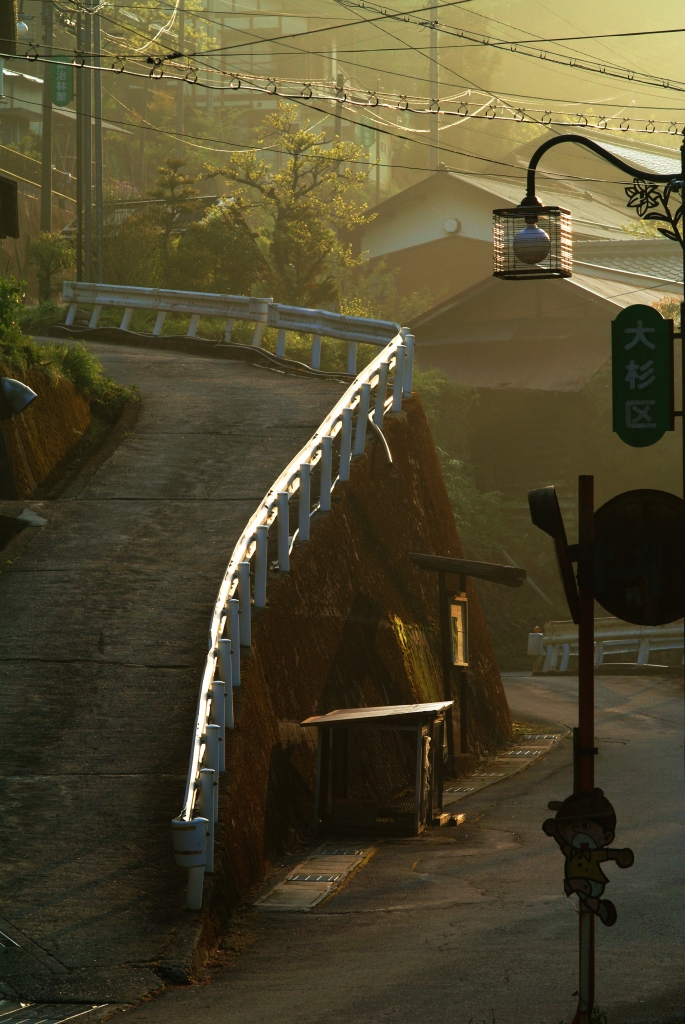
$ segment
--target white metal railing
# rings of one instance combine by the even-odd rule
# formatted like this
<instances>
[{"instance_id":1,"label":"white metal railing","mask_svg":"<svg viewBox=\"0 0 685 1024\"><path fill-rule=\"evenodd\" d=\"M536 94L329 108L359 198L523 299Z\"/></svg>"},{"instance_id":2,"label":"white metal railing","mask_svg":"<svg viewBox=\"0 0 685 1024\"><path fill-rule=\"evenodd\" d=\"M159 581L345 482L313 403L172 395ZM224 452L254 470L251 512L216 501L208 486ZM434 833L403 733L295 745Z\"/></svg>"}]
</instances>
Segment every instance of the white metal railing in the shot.
<instances>
[{"instance_id":1,"label":"white metal railing","mask_svg":"<svg viewBox=\"0 0 685 1024\"><path fill-rule=\"evenodd\" d=\"M273 303L272 299L83 282L64 281L62 291L63 301L69 304L65 325L73 326L79 305L93 305L88 328L97 328L103 307L116 307L124 309L119 329L129 330L134 310L139 309L157 312L152 336L161 335L167 313L183 314L190 317L186 336L195 337L201 316L218 318L224 321L223 344L229 343L236 320L254 323L252 345L259 348L266 325L278 330L276 353L280 358L285 356L288 331L312 334L311 367L320 370L322 341L324 337L347 341L347 371L351 376L357 373L357 344L387 345L398 333L400 327L395 323Z\"/></svg>"},{"instance_id":2,"label":"white metal railing","mask_svg":"<svg viewBox=\"0 0 685 1024\"><path fill-rule=\"evenodd\" d=\"M235 546L219 588L209 628L209 648L200 686L182 813L171 822L177 863L189 869L187 908L201 909L204 873L214 870L214 826L218 819L218 776L225 767L226 731L233 727L233 689L241 683L240 649L250 647L252 609L266 606L268 575L268 537L270 529L276 528L278 570L288 572L293 545L309 541L311 515L331 508L331 494L337 483L348 481L353 457L363 454L368 424L380 432L386 413L401 411L403 397L412 393L414 336L390 323L271 304L269 314L280 331L296 330L336 337L355 345L359 341L385 345L382 350L360 373L321 424L316 432L277 478L249 520ZM298 494L297 526L291 533L290 500ZM318 495L313 494L312 470L318 466Z\"/></svg>"},{"instance_id":3,"label":"white metal railing","mask_svg":"<svg viewBox=\"0 0 685 1024\"><path fill-rule=\"evenodd\" d=\"M641 667L648 665L650 656L653 652L671 650L682 650L684 646L683 627L682 622L656 626L637 626L612 617L595 619L594 665L601 668L607 655L636 654L636 666ZM542 673L564 672L568 670L570 659L578 656L578 628L572 621L556 621L545 624L544 633L528 633L528 655L536 659Z\"/></svg>"}]
</instances>

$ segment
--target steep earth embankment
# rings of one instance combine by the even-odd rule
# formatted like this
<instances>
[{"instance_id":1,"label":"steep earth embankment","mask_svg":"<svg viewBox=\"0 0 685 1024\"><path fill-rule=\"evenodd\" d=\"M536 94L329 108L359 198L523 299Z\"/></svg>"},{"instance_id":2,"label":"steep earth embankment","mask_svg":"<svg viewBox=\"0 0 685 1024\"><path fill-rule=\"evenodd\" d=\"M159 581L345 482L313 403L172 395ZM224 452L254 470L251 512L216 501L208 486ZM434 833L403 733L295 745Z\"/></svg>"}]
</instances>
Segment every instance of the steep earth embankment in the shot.
<instances>
[{"instance_id":1,"label":"steep earth embankment","mask_svg":"<svg viewBox=\"0 0 685 1024\"><path fill-rule=\"evenodd\" d=\"M274 575L269 584L267 608L254 619L252 649L244 654L241 689L236 692L236 729L230 737L220 819L222 826L222 864L217 881L229 903L239 899L261 878L271 857L279 855L290 834L307 830L312 823L315 770L315 732L298 726L305 717L337 708L431 701L442 699L436 575L416 568L408 556L415 551L459 557L463 555L430 431L418 397L405 401L403 413L386 417L384 429L394 461L388 466L376 439L354 463L350 481L335 488L332 511L316 516L312 540L295 547L289 574ZM475 589L469 580L468 595L470 600L469 749L481 753L509 741L512 719ZM459 715L455 705L455 722L458 731Z\"/></svg>"},{"instance_id":2,"label":"steep earth embankment","mask_svg":"<svg viewBox=\"0 0 685 1024\"><path fill-rule=\"evenodd\" d=\"M20 380L34 390L38 396L20 415L0 419L0 498L26 498L33 494L61 468L92 423L89 399L79 392L72 383L63 377L51 379L43 372L38 370L20 371L0 363L0 375Z\"/></svg>"}]
</instances>

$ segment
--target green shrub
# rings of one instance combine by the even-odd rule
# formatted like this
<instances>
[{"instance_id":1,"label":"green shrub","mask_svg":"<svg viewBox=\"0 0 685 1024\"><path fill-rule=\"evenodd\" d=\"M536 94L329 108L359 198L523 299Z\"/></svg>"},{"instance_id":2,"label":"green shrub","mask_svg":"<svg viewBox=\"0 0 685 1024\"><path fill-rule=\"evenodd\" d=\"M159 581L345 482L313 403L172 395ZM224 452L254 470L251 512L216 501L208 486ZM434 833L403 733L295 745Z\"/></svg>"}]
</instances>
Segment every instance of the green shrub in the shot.
<instances>
[{"instance_id":1,"label":"green shrub","mask_svg":"<svg viewBox=\"0 0 685 1024\"><path fill-rule=\"evenodd\" d=\"M19 318L19 324L22 330L34 335L39 335L49 332L52 327L63 323L66 315L66 308L52 301L42 301L37 306L25 307L21 312Z\"/></svg>"}]
</instances>

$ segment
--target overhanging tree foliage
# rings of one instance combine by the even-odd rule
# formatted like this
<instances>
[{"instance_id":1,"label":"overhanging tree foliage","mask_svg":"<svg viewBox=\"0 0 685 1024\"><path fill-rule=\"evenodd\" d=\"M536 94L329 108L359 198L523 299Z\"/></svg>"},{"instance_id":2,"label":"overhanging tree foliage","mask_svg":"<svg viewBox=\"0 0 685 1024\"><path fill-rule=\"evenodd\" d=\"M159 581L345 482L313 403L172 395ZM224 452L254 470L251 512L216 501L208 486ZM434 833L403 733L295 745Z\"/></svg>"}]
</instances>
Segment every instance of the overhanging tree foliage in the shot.
<instances>
[{"instance_id":1,"label":"overhanging tree foliage","mask_svg":"<svg viewBox=\"0 0 685 1024\"><path fill-rule=\"evenodd\" d=\"M280 168L260 158L255 150L236 153L225 167L206 166L207 177L220 175L233 184L232 197L242 211L257 222L265 263L264 279L268 289L279 302L303 306L335 306L338 298L337 270L357 263L349 245L341 240L339 232L370 221L359 192L367 177L367 171L351 169L364 158L363 148L336 139L325 145L325 133L315 133L298 124L296 107L282 102L278 112L267 116L258 136L258 147L268 143L270 149L287 154L285 165Z\"/></svg>"}]
</instances>

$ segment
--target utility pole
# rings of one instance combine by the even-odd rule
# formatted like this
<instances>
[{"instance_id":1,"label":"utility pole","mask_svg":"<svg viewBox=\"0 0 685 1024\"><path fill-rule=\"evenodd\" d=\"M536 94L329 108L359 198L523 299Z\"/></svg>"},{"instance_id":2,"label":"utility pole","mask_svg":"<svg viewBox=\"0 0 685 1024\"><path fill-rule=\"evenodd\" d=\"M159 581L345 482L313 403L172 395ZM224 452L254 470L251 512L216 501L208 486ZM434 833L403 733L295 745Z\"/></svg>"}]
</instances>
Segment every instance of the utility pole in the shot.
<instances>
[{"instance_id":1,"label":"utility pole","mask_svg":"<svg viewBox=\"0 0 685 1024\"><path fill-rule=\"evenodd\" d=\"M342 99L340 98L336 103L335 108L334 133L342 142ZM344 84L345 80L343 72L338 72L336 78L336 95L342 97L344 90Z\"/></svg>"},{"instance_id":2,"label":"utility pole","mask_svg":"<svg viewBox=\"0 0 685 1024\"><path fill-rule=\"evenodd\" d=\"M102 93L100 63L101 44L100 15L96 13L93 17L93 47L95 55L94 62L96 69L93 73L94 95L94 113L95 121L94 125L95 141L95 196L96 218L96 276L98 282L104 282L104 208L103 185L103 140L102 117Z\"/></svg>"},{"instance_id":3,"label":"utility pole","mask_svg":"<svg viewBox=\"0 0 685 1024\"><path fill-rule=\"evenodd\" d=\"M184 153L183 135L184 131L184 88L185 82L182 80L178 82L177 91L176 120L176 158L183 161ZM185 45L185 17L184 0L180 0L179 7L179 19L178 50L183 56Z\"/></svg>"},{"instance_id":4,"label":"utility pole","mask_svg":"<svg viewBox=\"0 0 685 1024\"><path fill-rule=\"evenodd\" d=\"M41 172L41 193L40 228L42 232L52 232L52 108L50 64L43 64L44 72L42 106ZM52 0L43 0L42 7L42 15L44 31L44 48L46 57L52 57L53 29L53 9Z\"/></svg>"},{"instance_id":5,"label":"utility pole","mask_svg":"<svg viewBox=\"0 0 685 1024\"><path fill-rule=\"evenodd\" d=\"M76 228L76 273L77 281L83 281L83 161L82 157L83 143L83 70L76 74ZM79 6L76 16L76 53L82 52L83 42L83 15Z\"/></svg>"},{"instance_id":6,"label":"utility pole","mask_svg":"<svg viewBox=\"0 0 685 1024\"><path fill-rule=\"evenodd\" d=\"M84 133L83 138L83 186L84 208L84 280L89 282L92 278L92 75L90 69L84 67L81 71L83 78ZM88 11L85 15L85 36L84 45L86 56L86 61L90 63L92 51L92 14Z\"/></svg>"},{"instance_id":7,"label":"utility pole","mask_svg":"<svg viewBox=\"0 0 685 1024\"><path fill-rule=\"evenodd\" d=\"M431 27L430 32L430 65L429 100L431 104L439 101L438 43L438 32L437 28L438 16L438 8L433 6L430 10ZM430 170L437 171L439 164L439 135L438 131L439 121L439 115L435 112L430 119Z\"/></svg>"},{"instance_id":8,"label":"utility pole","mask_svg":"<svg viewBox=\"0 0 685 1024\"><path fill-rule=\"evenodd\" d=\"M146 134L145 136L146 127L145 123L147 116L149 77L147 77L143 81L141 124L139 146L140 187L142 196L145 190L145 150Z\"/></svg>"}]
</instances>

